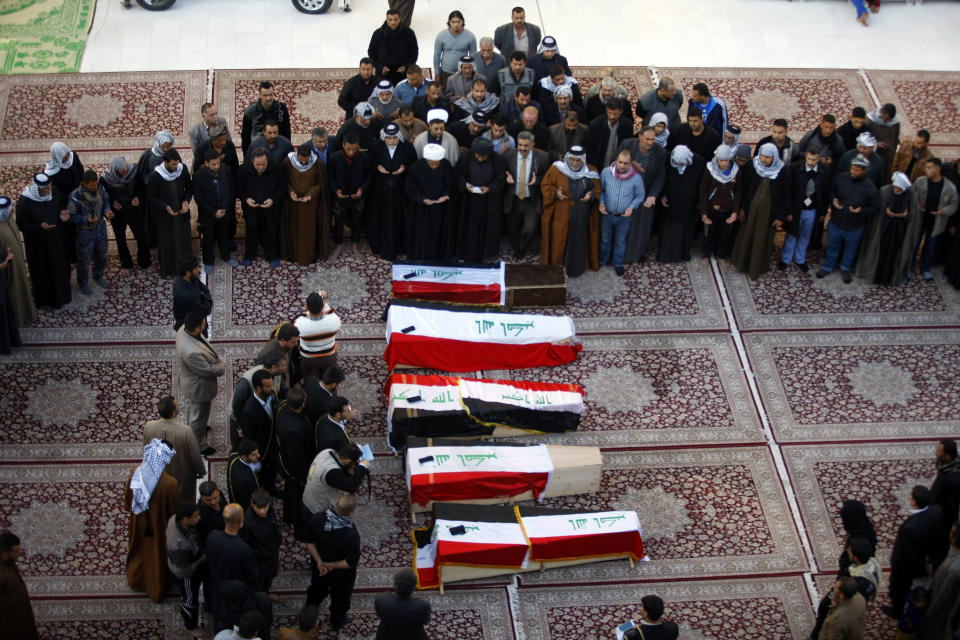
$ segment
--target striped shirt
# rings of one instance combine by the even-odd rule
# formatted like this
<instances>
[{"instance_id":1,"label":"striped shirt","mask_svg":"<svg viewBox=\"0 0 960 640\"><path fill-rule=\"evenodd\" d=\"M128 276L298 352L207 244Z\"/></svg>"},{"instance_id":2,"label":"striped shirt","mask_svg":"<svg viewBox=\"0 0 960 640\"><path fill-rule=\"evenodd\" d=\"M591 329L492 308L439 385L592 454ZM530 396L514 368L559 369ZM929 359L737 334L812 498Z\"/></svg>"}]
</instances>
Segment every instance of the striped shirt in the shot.
<instances>
[{"instance_id":1,"label":"striped shirt","mask_svg":"<svg viewBox=\"0 0 960 640\"><path fill-rule=\"evenodd\" d=\"M313 358L326 357L336 352L336 335L341 326L341 320L329 305L325 305L322 316L316 320L308 316L299 316L294 323L300 332L299 350L302 357Z\"/></svg>"}]
</instances>

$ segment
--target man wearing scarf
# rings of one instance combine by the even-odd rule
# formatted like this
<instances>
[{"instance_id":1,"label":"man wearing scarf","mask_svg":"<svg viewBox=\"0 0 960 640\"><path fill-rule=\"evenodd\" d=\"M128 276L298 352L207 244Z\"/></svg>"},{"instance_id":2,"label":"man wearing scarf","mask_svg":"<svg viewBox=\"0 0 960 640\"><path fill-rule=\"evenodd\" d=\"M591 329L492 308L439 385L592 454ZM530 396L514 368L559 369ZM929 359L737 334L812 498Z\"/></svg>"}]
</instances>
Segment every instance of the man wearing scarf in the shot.
<instances>
[{"instance_id":1,"label":"man wearing scarf","mask_svg":"<svg viewBox=\"0 0 960 640\"><path fill-rule=\"evenodd\" d=\"M641 173L644 183L646 197L639 211L635 211L628 235L624 261L628 263L643 262L646 257L655 212L654 208L664 186L666 177L666 164L668 156L664 146L658 144L654 127L644 125L637 138L629 138L621 143L619 149L630 151L633 167Z\"/></svg>"},{"instance_id":2,"label":"man wearing scarf","mask_svg":"<svg viewBox=\"0 0 960 640\"><path fill-rule=\"evenodd\" d=\"M125 487L123 499L126 510L130 512L129 521L128 549L126 561L127 584L133 590L145 593L155 602L163 602L169 583L169 571L167 565L165 532L169 519L173 515L180 496L180 488L175 478L164 471L176 451L164 441L154 438L144 448L143 463L132 471Z\"/></svg>"},{"instance_id":3,"label":"man wearing scarf","mask_svg":"<svg viewBox=\"0 0 960 640\"><path fill-rule=\"evenodd\" d=\"M408 25L402 25L400 12L390 7L386 14L385 23L372 34L368 48L368 56L373 62L374 67L379 76L394 84L403 80L407 69L410 65L415 64L419 55L419 49L415 34Z\"/></svg>"},{"instance_id":4,"label":"man wearing scarf","mask_svg":"<svg viewBox=\"0 0 960 640\"><path fill-rule=\"evenodd\" d=\"M368 99L368 103L374 108L374 118L382 122L394 119L397 111L402 105L402 102L396 97L393 85L387 80L381 80Z\"/></svg>"},{"instance_id":5,"label":"man wearing scarf","mask_svg":"<svg viewBox=\"0 0 960 640\"><path fill-rule=\"evenodd\" d=\"M728 117L726 105L722 99L712 96L707 85L703 81L693 85L691 92L691 97L688 102L688 112L694 107L698 107L702 113L705 126L712 128L719 136L725 131L728 121Z\"/></svg>"},{"instance_id":6,"label":"man wearing scarf","mask_svg":"<svg viewBox=\"0 0 960 640\"><path fill-rule=\"evenodd\" d=\"M314 515L307 524L305 535L307 548L311 557L311 583L307 590L307 605L318 606L330 594L330 624L334 632L350 623L347 616L351 603L351 598L361 551L360 537L353 520L357 506L356 496L344 495L334 505Z\"/></svg>"},{"instance_id":7,"label":"man wearing scarf","mask_svg":"<svg viewBox=\"0 0 960 640\"><path fill-rule=\"evenodd\" d=\"M663 149L667 148L670 135L670 130L668 126L668 118L663 112L657 112L652 115L649 120L649 126L653 127L655 136L656 143Z\"/></svg>"},{"instance_id":8,"label":"man wearing scarf","mask_svg":"<svg viewBox=\"0 0 960 640\"><path fill-rule=\"evenodd\" d=\"M787 135L789 124L787 120L782 118L778 118L773 121L771 134L760 139L757 143L755 149L755 155L764 144L769 143L773 143L777 148L784 163L789 164L795 161L799 156L799 145L795 142Z\"/></svg>"},{"instance_id":9,"label":"man wearing scarf","mask_svg":"<svg viewBox=\"0 0 960 640\"><path fill-rule=\"evenodd\" d=\"M578 94L574 93L570 86L564 85L556 87L551 98L544 103L543 108L543 119L547 127L563 122L567 114L574 110L577 113L580 120L586 119L586 115L581 106L574 104L573 97Z\"/></svg>"},{"instance_id":10,"label":"man wearing scarf","mask_svg":"<svg viewBox=\"0 0 960 640\"><path fill-rule=\"evenodd\" d=\"M493 152L492 142L479 136L472 143L470 152L462 155L456 167L459 187L461 194L461 207L458 257L468 262L479 262L496 258L499 254L502 226L503 189L505 184L505 167L503 159Z\"/></svg>"},{"instance_id":11,"label":"man wearing scarf","mask_svg":"<svg viewBox=\"0 0 960 640\"><path fill-rule=\"evenodd\" d=\"M679 145L671 153L669 165L666 169L665 187L660 202L663 207L664 220L658 248L658 261L663 262L685 262L690 260L690 249L697 221L696 208L699 202L699 189L704 171L705 161L683 145Z\"/></svg>"},{"instance_id":12,"label":"man wearing scarf","mask_svg":"<svg viewBox=\"0 0 960 640\"><path fill-rule=\"evenodd\" d=\"M550 69L556 65L560 65L563 69L565 74L572 75L567 58L559 53L558 45L556 39L551 36L545 36L541 42L537 49L537 55L528 58L527 62L529 67L534 70L535 76L537 81L549 75ZM483 45L481 40L481 52L483 49Z\"/></svg>"},{"instance_id":13,"label":"man wearing scarf","mask_svg":"<svg viewBox=\"0 0 960 640\"><path fill-rule=\"evenodd\" d=\"M854 274L876 284L885 286L900 285L908 280L912 259L911 251L916 245L921 232L922 217L917 215L917 205L910 181L904 173L895 172L891 184L881 188L879 214L868 219L861 241Z\"/></svg>"},{"instance_id":14,"label":"man wearing scarf","mask_svg":"<svg viewBox=\"0 0 960 640\"><path fill-rule=\"evenodd\" d=\"M192 198L192 181L189 173L184 166L179 153L171 147L163 155L163 160L154 170L147 188L147 200L153 218L156 222L158 251L159 275L163 277L176 277L179 260L181 256L192 252L192 246L189 205Z\"/></svg>"},{"instance_id":15,"label":"man wearing scarf","mask_svg":"<svg viewBox=\"0 0 960 640\"><path fill-rule=\"evenodd\" d=\"M444 157L452 167L456 164L460 156L460 150L456 138L445 130L449 115L445 109L431 109L427 115L428 130L417 136L413 143L418 156L423 159L426 145L433 144L441 147L444 152Z\"/></svg>"},{"instance_id":16,"label":"man wearing scarf","mask_svg":"<svg viewBox=\"0 0 960 640\"><path fill-rule=\"evenodd\" d=\"M373 146L372 159L375 169L373 176L373 206L371 210L368 237L373 252L383 258L392 261L403 251L403 234L405 227L405 202L403 185L409 169L418 159L412 143L406 142L398 125L390 122L380 132L380 141Z\"/></svg>"},{"instance_id":17,"label":"man wearing scarf","mask_svg":"<svg viewBox=\"0 0 960 640\"><path fill-rule=\"evenodd\" d=\"M69 196L67 208L71 221L75 227L77 280L81 292L88 296L94 294L89 285L90 265L92 258L93 275L95 283L102 288L108 288L104 277L107 260L107 241L106 220L113 218L108 195L100 184L96 171L86 170L82 177L81 184Z\"/></svg>"},{"instance_id":18,"label":"man wearing scarf","mask_svg":"<svg viewBox=\"0 0 960 640\"><path fill-rule=\"evenodd\" d=\"M728 265L731 232L740 207L741 189L742 183L739 177L739 166L733 161L734 151L727 145L721 145L715 152L712 160L708 163L699 188L699 199L701 220L704 224L703 257L702 262L707 263L711 256L716 257L723 268Z\"/></svg>"},{"instance_id":19,"label":"man wearing scarf","mask_svg":"<svg viewBox=\"0 0 960 640\"><path fill-rule=\"evenodd\" d=\"M334 210L334 241L337 245L333 255L337 256L344 239L344 225L349 226L354 256L359 254L359 244L365 228L370 228L366 221L366 200L373 177L370 155L361 149L358 137L354 134L349 134L342 139L342 149L332 155L328 166L330 186L333 192Z\"/></svg>"},{"instance_id":20,"label":"man wearing scarf","mask_svg":"<svg viewBox=\"0 0 960 640\"><path fill-rule=\"evenodd\" d=\"M498 109L499 103L498 97L494 94L487 91L487 81L481 78L476 78L473 82L470 90L468 94L457 99L454 103L454 115L462 120L477 111L483 111L488 117Z\"/></svg>"},{"instance_id":21,"label":"man wearing scarf","mask_svg":"<svg viewBox=\"0 0 960 640\"><path fill-rule=\"evenodd\" d=\"M346 121L337 132L337 139L341 145L348 135L353 135L357 137L360 150L365 152L371 150L374 143L378 138L380 129L383 121L375 118L375 109L369 102L360 102L355 106L353 119ZM330 164L329 160L326 164Z\"/></svg>"},{"instance_id":22,"label":"man wearing scarf","mask_svg":"<svg viewBox=\"0 0 960 640\"><path fill-rule=\"evenodd\" d=\"M734 155L739 144L741 129L737 125L728 124L723 133L722 140L722 145L730 148L731 157Z\"/></svg>"},{"instance_id":23,"label":"man wearing scarf","mask_svg":"<svg viewBox=\"0 0 960 640\"><path fill-rule=\"evenodd\" d=\"M828 230L828 244L826 256L816 275L820 279L832 272L839 258L843 282L848 285L852 280L851 272L866 222L877 213L880 204L878 190L866 176L870 162L859 154L854 160L848 172L839 174L834 181L832 192L832 212Z\"/></svg>"},{"instance_id":24,"label":"man wearing scarf","mask_svg":"<svg viewBox=\"0 0 960 640\"><path fill-rule=\"evenodd\" d=\"M544 77L537 81L537 97L545 106L555 100L558 90L565 88L570 90L570 96L572 103L583 111L584 105L579 85L576 79L567 73L561 65L553 65L549 70L548 76ZM625 108L629 112L629 106Z\"/></svg>"},{"instance_id":25,"label":"man wearing scarf","mask_svg":"<svg viewBox=\"0 0 960 640\"><path fill-rule=\"evenodd\" d=\"M321 233L326 230L326 246L319 249L324 258L329 252L329 183L326 167L313 152L311 142L304 142L295 151L291 151L284 160L282 166L287 185L282 211L280 228L281 254L284 258L302 265L307 265L316 258L318 251L317 242L319 225Z\"/></svg>"},{"instance_id":26,"label":"man wearing scarf","mask_svg":"<svg viewBox=\"0 0 960 640\"><path fill-rule=\"evenodd\" d=\"M444 90L444 95L451 101L459 100L470 93L473 82L477 79L487 80L486 76L475 73L474 58L470 55L465 55L459 58L457 65L458 71L446 79Z\"/></svg>"},{"instance_id":27,"label":"man wearing scarf","mask_svg":"<svg viewBox=\"0 0 960 640\"><path fill-rule=\"evenodd\" d=\"M623 265L627 237L634 212L639 210L645 198L644 184L641 175L632 165L632 156L628 150L619 151L615 164L604 168L600 176L602 190L599 205L601 217L601 241L599 255L600 265L604 266L610 262L612 249L612 261L617 276L623 276L625 272Z\"/></svg>"},{"instance_id":28,"label":"man wearing scarf","mask_svg":"<svg viewBox=\"0 0 960 640\"><path fill-rule=\"evenodd\" d=\"M587 267L593 270L599 270L598 254L600 231L600 216L598 205L601 189L599 177L594 167L587 164L585 149L580 146L572 146L562 160L554 162L541 182L541 193L543 200L543 212L541 217L542 239L541 255L544 264L564 266L568 277L579 277Z\"/></svg>"},{"instance_id":29,"label":"man wearing scarf","mask_svg":"<svg viewBox=\"0 0 960 640\"><path fill-rule=\"evenodd\" d=\"M73 191L79 187L84 170L83 164L75 153L65 144L61 142L56 142L51 145L50 152L50 160L45 164L44 173L51 178L53 201L60 212L66 211L70 195ZM69 225L66 230L68 250L68 260L71 264L76 262L76 240L75 229L73 225Z\"/></svg>"},{"instance_id":30,"label":"man wearing scarf","mask_svg":"<svg viewBox=\"0 0 960 640\"><path fill-rule=\"evenodd\" d=\"M122 274L133 268L133 261L127 242L126 232L129 225L137 246L137 264L142 269L149 268L151 261L149 243L144 226L143 213L140 206L140 199L137 195L138 188L136 170L123 156L113 156L107 169L100 177L100 184L106 191L114 215L110 221L116 239Z\"/></svg>"},{"instance_id":31,"label":"man wearing scarf","mask_svg":"<svg viewBox=\"0 0 960 640\"><path fill-rule=\"evenodd\" d=\"M433 261L455 258L456 223L455 206L453 198L456 194L456 181L454 169L445 156L445 148L433 142L423 146L422 159L413 164L404 183L404 189L408 202L405 242L407 259Z\"/></svg>"},{"instance_id":32,"label":"man wearing scarf","mask_svg":"<svg viewBox=\"0 0 960 640\"><path fill-rule=\"evenodd\" d=\"M866 172L867 177L878 189L883 185L884 169L884 162L876 152L877 144L876 138L869 132L865 131L856 138L856 148L845 153L834 172L838 175L849 171L853 161L858 155L866 159L869 165Z\"/></svg>"},{"instance_id":33,"label":"man wearing scarf","mask_svg":"<svg viewBox=\"0 0 960 640\"><path fill-rule=\"evenodd\" d=\"M174 137L169 131L162 130L157 132L153 146L142 153L138 161L135 171L137 184L135 195L139 199L145 230L150 246L154 248L157 246L157 231L156 226L157 222L152 213L147 196L147 189L150 181L154 175L155 168L163 162L163 155L173 147Z\"/></svg>"},{"instance_id":34,"label":"man wearing scarf","mask_svg":"<svg viewBox=\"0 0 960 640\"><path fill-rule=\"evenodd\" d=\"M57 309L71 302L70 271L66 230L69 224L69 214L65 211L59 211L53 201L51 179L44 173L37 173L17 200L16 215L23 234L25 251L36 307L48 306Z\"/></svg>"},{"instance_id":35,"label":"man wearing scarf","mask_svg":"<svg viewBox=\"0 0 960 640\"><path fill-rule=\"evenodd\" d=\"M193 181L193 189L198 211L197 220L201 235L202 255L205 272L209 274L214 271L215 254L218 249L222 261L233 267L238 267L237 261L231 257L230 245L232 240L230 232L231 220L236 218L236 196L233 172L222 164L221 157L216 149L210 148L206 152L205 162L195 174Z\"/></svg>"},{"instance_id":36,"label":"man wearing scarf","mask_svg":"<svg viewBox=\"0 0 960 640\"><path fill-rule=\"evenodd\" d=\"M767 143L761 147L757 156L744 166L743 184L739 217L741 223L733 247L732 262L739 272L748 274L753 281L768 270L775 230L781 227L789 207L789 186L783 169L785 165L775 144Z\"/></svg>"},{"instance_id":37,"label":"man wearing scarf","mask_svg":"<svg viewBox=\"0 0 960 640\"><path fill-rule=\"evenodd\" d=\"M806 149L804 161L793 162L786 168L790 197L790 204L785 220L786 235L780 260L777 266L781 272L794 262L803 273L810 271L806 261L806 253L816 221L825 218L830 202L831 163L821 163L821 147L813 143Z\"/></svg>"},{"instance_id":38,"label":"man wearing scarf","mask_svg":"<svg viewBox=\"0 0 960 640\"><path fill-rule=\"evenodd\" d=\"M450 125L449 132L457 141L461 154L465 154L472 146L474 140L482 136L486 129L488 118L485 112L479 110L461 120Z\"/></svg>"},{"instance_id":39,"label":"man wearing scarf","mask_svg":"<svg viewBox=\"0 0 960 640\"><path fill-rule=\"evenodd\" d=\"M5 269L8 287L10 291L12 308L16 316L18 327L36 321L37 317L36 307L30 292L30 287L28 279L21 232L13 215L13 202L5 196L0 196L0 244L5 246L13 256Z\"/></svg>"},{"instance_id":40,"label":"man wearing scarf","mask_svg":"<svg viewBox=\"0 0 960 640\"><path fill-rule=\"evenodd\" d=\"M878 186L889 183L892 163L900 141L900 120L895 105L887 103L867 114L865 125L867 131L873 134L877 141L877 153L883 162L883 181Z\"/></svg>"}]
</instances>

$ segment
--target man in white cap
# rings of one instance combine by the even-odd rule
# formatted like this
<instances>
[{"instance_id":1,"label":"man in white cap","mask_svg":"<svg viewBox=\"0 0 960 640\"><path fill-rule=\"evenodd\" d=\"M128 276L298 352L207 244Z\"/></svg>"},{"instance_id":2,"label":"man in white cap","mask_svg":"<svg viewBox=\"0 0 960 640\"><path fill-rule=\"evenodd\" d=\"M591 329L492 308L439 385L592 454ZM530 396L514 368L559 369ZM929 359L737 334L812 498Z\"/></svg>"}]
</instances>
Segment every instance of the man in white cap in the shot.
<instances>
[{"instance_id":1,"label":"man in white cap","mask_svg":"<svg viewBox=\"0 0 960 640\"><path fill-rule=\"evenodd\" d=\"M445 150L440 144L428 143L422 149L422 158L413 164L404 185L409 207L409 214L406 220L406 247L408 260L433 260L454 259L456 252L457 217L454 198L456 187L456 181L453 167L445 158Z\"/></svg>"},{"instance_id":2,"label":"man in white cap","mask_svg":"<svg viewBox=\"0 0 960 640\"><path fill-rule=\"evenodd\" d=\"M395 113L402 104L395 96L394 88L389 80L383 79L378 83L376 88L369 98L368 102L374 109L374 117L379 120L388 121L393 119Z\"/></svg>"},{"instance_id":3,"label":"man in white cap","mask_svg":"<svg viewBox=\"0 0 960 640\"><path fill-rule=\"evenodd\" d=\"M527 59L527 66L534 70L536 80L538 81L548 75L551 67L555 65L561 65L567 75L573 75L567 60L563 55L559 54L558 46L555 38L551 36L545 36L541 42L537 50L537 54Z\"/></svg>"},{"instance_id":4,"label":"man in white cap","mask_svg":"<svg viewBox=\"0 0 960 640\"><path fill-rule=\"evenodd\" d=\"M857 144L856 148L845 153L838 165L836 171L837 174L849 171L853 161L858 155L862 155L868 162L868 167L866 173L868 179L879 189L882 183L884 165L882 159L875 153L876 145L876 140L872 134L866 131L858 135L856 140Z\"/></svg>"},{"instance_id":5,"label":"man in white cap","mask_svg":"<svg viewBox=\"0 0 960 640\"><path fill-rule=\"evenodd\" d=\"M822 278L831 273L839 259L843 282L849 284L852 280L851 273L867 220L878 212L880 203L879 192L873 182L866 177L871 162L860 153L853 158L848 172L842 172L837 175L833 183L832 194L832 213L828 228L828 236L829 242L825 258L816 276Z\"/></svg>"},{"instance_id":6,"label":"man in white cap","mask_svg":"<svg viewBox=\"0 0 960 640\"><path fill-rule=\"evenodd\" d=\"M429 144L436 144L444 150L444 158L453 166L459 160L460 150L456 138L445 130L448 117L447 111L443 109L432 109L427 114L428 130L417 136L413 143L418 156L423 159L425 147Z\"/></svg>"}]
</instances>

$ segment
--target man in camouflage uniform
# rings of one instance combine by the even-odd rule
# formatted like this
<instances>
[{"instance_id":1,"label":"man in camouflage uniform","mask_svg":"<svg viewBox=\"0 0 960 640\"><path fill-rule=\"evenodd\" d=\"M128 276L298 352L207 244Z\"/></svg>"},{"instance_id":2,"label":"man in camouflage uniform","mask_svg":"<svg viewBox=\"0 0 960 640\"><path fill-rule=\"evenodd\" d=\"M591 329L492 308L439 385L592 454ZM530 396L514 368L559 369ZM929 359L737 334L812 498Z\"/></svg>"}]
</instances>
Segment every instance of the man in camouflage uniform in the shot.
<instances>
[{"instance_id":1,"label":"man in camouflage uniform","mask_svg":"<svg viewBox=\"0 0 960 640\"><path fill-rule=\"evenodd\" d=\"M90 263L92 258L94 281L103 288L108 287L104 278L107 259L107 239L106 220L111 219L113 215L107 193L99 183L97 172L88 169L82 176L81 185L70 194L67 208L71 221L76 225L77 279L81 292L88 296L93 293L89 285Z\"/></svg>"}]
</instances>

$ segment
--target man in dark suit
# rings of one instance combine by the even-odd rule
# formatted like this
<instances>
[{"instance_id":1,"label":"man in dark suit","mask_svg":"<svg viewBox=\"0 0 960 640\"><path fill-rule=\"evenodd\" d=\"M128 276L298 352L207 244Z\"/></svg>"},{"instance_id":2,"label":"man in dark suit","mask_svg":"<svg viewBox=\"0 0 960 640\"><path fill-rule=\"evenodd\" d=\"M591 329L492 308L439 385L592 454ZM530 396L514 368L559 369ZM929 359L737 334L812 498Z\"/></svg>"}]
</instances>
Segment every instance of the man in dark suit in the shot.
<instances>
[{"instance_id":1,"label":"man in dark suit","mask_svg":"<svg viewBox=\"0 0 960 640\"><path fill-rule=\"evenodd\" d=\"M943 533L943 511L941 507L930 503L931 494L928 488L918 484L911 489L911 513L898 529L890 559L891 569L889 588L891 606L882 607L883 614L898 620L902 616L905 602L915 578L927 575L929 563L935 570L945 555L945 545L946 539Z\"/></svg>"},{"instance_id":2,"label":"man in dark suit","mask_svg":"<svg viewBox=\"0 0 960 640\"><path fill-rule=\"evenodd\" d=\"M664 601L657 595L646 595L641 600L642 619L640 626L644 640L676 640L679 635L679 629L677 623L662 620L664 609Z\"/></svg>"},{"instance_id":3,"label":"man in dark suit","mask_svg":"<svg viewBox=\"0 0 960 640\"><path fill-rule=\"evenodd\" d=\"M549 153L553 161L562 160L567 151L571 146L580 146L586 148L589 136L589 127L581 121L578 113L572 110L567 113L563 122L549 127Z\"/></svg>"},{"instance_id":4,"label":"man in dark suit","mask_svg":"<svg viewBox=\"0 0 960 640\"><path fill-rule=\"evenodd\" d=\"M611 165L616 159L621 142L633 136L633 123L623 116L624 110L624 103L618 98L611 98L606 105L606 114L595 118L589 125L589 143L587 147L587 161L599 171Z\"/></svg>"},{"instance_id":5,"label":"man in dark suit","mask_svg":"<svg viewBox=\"0 0 960 640\"><path fill-rule=\"evenodd\" d=\"M329 402L327 415L323 417L317 422L314 432L315 447L318 452L328 448L337 451L351 442L346 430L345 422L357 416L357 412L350 407L348 399L335 395Z\"/></svg>"},{"instance_id":6,"label":"man in dark suit","mask_svg":"<svg viewBox=\"0 0 960 640\"><path fill-rule=\"evenodd\" d=\"M506 60L509 60L513 51L519 49L525 52L528 59L532 59L537 53L537 49L541 39L541 29L537 25L525 22L525 10L521 7L514 7L511 15L512 21L497 28L494 35L494 44Z\"/></svg>"},{"instance_id":7,"label":"man in dark suit","mask_svg":"<svg viewBox=\"0 0 960 640\"><path fill-rule=\"evenodd\" d=\"M512 245L517 259L522 259L539 229L542 210L540 187L540 180L550 168L550 159L547 152L534 148L534 135L528 131L522 131L518 134L517 148L509 150L503 156L507 174L506 178L507 186L504 190L504 199L503 210L505 214Z\"/></svg>"},{"instance_id":8,"label":"man in dark suit","mask_svg":"<svg viewBox=\"0 0 960 640\"><path fill-rule=\"evenodd\" d=\"M249 505L252 492L261 487L260 474L261 465L260 458L260 452L255 441L245 437L239 443L236 451L230 454L227 471L227 487L229 495L231 501L240 505Z\"/></svg>"},{"instance_id":9,"label":"man in dark suit","mask_svg":"<svg viewBox=\"0 0 960 640\"><path fill-rule=\"evenodd\" d=\"M277 443L278 464L280 472L284 479L283 499L284 503L284 521L288 524L293 524L296 538L301 539L304 522L300 516L303 491L313 457L313 448L314 444L313 427L305 415L306 393L301 387L294 387L288 394L286 400L277 413L275 424Z\"/></svg>"},{"instance_id":10,"label":"man in dark suit","mask_svg":"<svg viewBox=\"0 0 960 640\"><path fill-rule=\"evenodd\" d=\"M939 441L936 451L936 459L937 475L930 489L931 493L931 504L938 505L944 510L944 527L947 534L957 518L960 507L960 460L956 442L952 439L947 438Z\"/></svg>"},{"instance_id":11,"label":"man in dark suit","mask_svg":"<svg viewBox=\"0 0 960 640\"><path fill-rule=\"evenodd\" d=\"M406 568L393 575L394 594L379 594L375 599L375 610L380 620L375 640L427 640L428 636L423 627L430 621L431 606L428 602L410 597L417 584L417 579L412 569Z\"/></svg>"},{"instance_id":12,"label":"man in dark suit","mask_svg":"<svg viewBox=\"0 0 960 640\"><path fill-rule=\"evenodd\" d=\"M276 391L273 390L274 379L270 371L261 369L253 373L252 381L254 393L248 398L239 415L239 430L241 438L248 438L256 442L261 455L262 469L261 475L263 486L273 493L277 468L274 423L274 419L279 403ZM241 503L245 508L248 503Z\"/></svg>"},{"instance_id":13,"label":"man in dark suit","mask_svg":"<svg viewBox=\"0 0 960 640\"><path fill-rule=\"evenodd\" d=\"M304 412L311 426L315 426L317 422L327 414L329 402L336 394L337 387L346 378L339 366L335 365L327 368L324 372L322 380L312 375L305 377L303 381L303 386L306 393L306 401Z\"/></svg>"}]
</instances>

